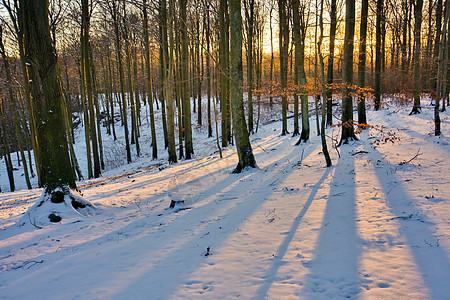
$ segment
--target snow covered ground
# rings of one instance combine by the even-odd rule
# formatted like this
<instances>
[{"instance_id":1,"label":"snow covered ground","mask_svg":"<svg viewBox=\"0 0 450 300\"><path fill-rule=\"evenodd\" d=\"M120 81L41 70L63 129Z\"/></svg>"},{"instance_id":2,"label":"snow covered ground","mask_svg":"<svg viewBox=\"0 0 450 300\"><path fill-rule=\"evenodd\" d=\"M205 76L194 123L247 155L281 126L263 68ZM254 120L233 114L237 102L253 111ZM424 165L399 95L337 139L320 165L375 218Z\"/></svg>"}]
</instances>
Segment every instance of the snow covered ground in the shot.
<instances>
[{"instance_id":1,"label":"snow covered ground","mask_svg":"<svg viewBox=\"0 0 450 300\"><path fill-rule=\"evenodd\" d=\"M250 137L259 168L239 174L230 174L238 161L234 148L224 149L224 159L219 158L214 139L206 139L205 128L194 129L195 158L172 165L165 163L166 153L160 150L161 161L151 161L146 123L141 129L143 156L124 166L124 147L105 138L105 154L108 158L107 170L101 179L79 182L83 196L97 207L97 215L88 217L79 216L39 229L28 223L22 227L15 224L42 192L38 189L0 194L0 299L345 299L450 299L450 119L449 112L442 113L443 133L441 137L433 136L432 106L424 99L423 114L409 117L410 107L390 106L378 112L368 111L368 120L374 127L359 134L360 140L336 149L330 148L333 166L326 169L319 140L313 129L310 142L294 147L297 138L280 135L280 121L260 126L258 133ZM83 133L79 132L77 137L80 165L84 166L82 155ZM338 138L340 128L336 127L326 133L331 137ZM169 208L171 200L183 200L185 204ZM1 172L2 189L7 187L5 173ZM311 129L316 127L312 118Z\"/></svg>"}]
</instances>

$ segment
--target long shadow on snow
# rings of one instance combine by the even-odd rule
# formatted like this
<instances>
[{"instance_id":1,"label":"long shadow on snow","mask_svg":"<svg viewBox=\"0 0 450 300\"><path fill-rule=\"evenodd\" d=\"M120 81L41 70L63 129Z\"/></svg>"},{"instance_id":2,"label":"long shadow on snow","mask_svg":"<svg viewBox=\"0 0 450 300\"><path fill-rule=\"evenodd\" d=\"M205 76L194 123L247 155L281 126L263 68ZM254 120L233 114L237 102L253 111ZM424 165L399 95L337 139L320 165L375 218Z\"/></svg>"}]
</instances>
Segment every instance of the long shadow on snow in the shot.
<instances>
[{"instance_id":1,"label":"long shadow on snow","mask_svg":"<svg viewBox=\"0 0 450 300\"><path fill-rule=\"evenodd\" d=\"M357 246L355 196L354 163L354 157L347 153L341 150L342 155L348 155L348 165L343 165L345 161L341 157L336 165L332 183L330 188L330 192L322 222L322 224L315 251L315 256L311 261L304 264L305 267L311 267L311 272L306 276L304 287L301 291L301 295L308 299L357 298L359 291L359 282L357 264L359 252Z\"/></svg>"},{"instance_id":2,"label":"long shadow on snow","mask_svg":"<svg viewBox=\"0 0 450 300\"><path fill-rule=\"evenodd\" d=\"M401 225L402 233L404 234L417 265L423 275L424 281L430 290L432 299L448 299L450 292L450 287L449 283L450 275L450 263L448 259L448 255L442 247L435 243L436 239L432 229L435 224L427 219L425 215L421 212L420 208L414 205L413 200L404 189L401 183L393 188L390 182L402 183L404 181L395 174L386 175L385 168L377 167L376 162L372 162L375 172L384 191L387 203L394 215L398 217L398 221ZM377 161L383 161L382 154L375 149L374 152L377 156Z\"/></svg>"},{"instance_id":3,"label":"long shadow on snow","mask_svg":"<svg viewBox=\"0 0 450 300\"><path fill-rule=\"evenodd\" d=\"M228 191L227 195L233 196L235 194L240 197L238 200L229 204L230 208L226 211L224 215L220 215L216 223L212 222L203 225L203 227L194 234L190 236L180 243L180 241L167 241L167 245L177 244L176 249L170 249L171 253L158 263L144 273L129 281L130 285L112 297L119 299L138 289L152 289L149 285L150 279L152 274L164 274L164 270L175 268L179 271L174 273L175 277L168 278L166 288L158 287L159 293L163 299L169 298L172 293L178 289L173 284L177 282L183 282L198 268L205 262L201 254L202 250L205 250L207 246L211 246L213 250L221 247L228 237L223 235L218 228L236 228L249 216L253 214L262 203L261 198L265 199L271 195L266 193L258 197L254 197L254 193L248 198L241 194L242 185L252 184L251 191L258 191L260 187L265 187L271 183L274 191L279 184L274 185L274 182L279 182L275 178L288 176L294 169L290 168L288 173L276 174L257 183L254 179L258 177L260 173L266 170L270 170L282 162L289 162L299 155L297 148L293 148L289 154L272 163L262 170L253 173L242 181L238 179L239 183ZM215 212L217 204L212 201L183 216L173 223L173 232L169 232L169 228L165 233L166 237L176 236L180 230L176 228L181 219L190 218L192 226L199 226L198 221L205 215L205 211ZM189 243L191 250L197 246L198 257L185 257L180 253L176 254L178 250L189 248ZM210 236L222 235L218 243L212 244L200 239L208 232ZM227 215L233 215L232 220L226 220ZM244 207L239 207L243 203L247 205ZM177 268L179 263L183 264ZM186 226L186 221L182 223ZM235 231L230 231L231 235ZM163 245L162 249L167 249ZM210 217L215 217L218 215L214 215ZM212 190L217 189L213 187Z\"/></svg>"},{"instance_id":4,"label":"long shadow on snow","mask_svg":"<svg viewBox=\"0 0 450 300\"><path fill-rule=\"evenodd\" d=\"M279 247L277 251L271 267L268 272L264 283L256 292L255 299L266 299L267 293L270 287L275 280L278 270L281 264L283 258L286 253L289 246L301 222L304 215L306 214L323 182L328 176L332 169L333 168L327 168L322 176L315 185L311 187L311 192L306 202L304 203L302 208L292 224L288 234L283 241Z\"/></svg>"},{"instance_id":5,"label":"long shadow on snow","mask_svg":"<svg viewBox=\"0 0 450 300\"><path fill-rule=\"evenodd\" d=\"M109 255L93 255L92 250L97 249L97 245L102 244L106 241L116 242L121 238L121 242L126 242L125 246L110 248L109 251L107 243L101 253L113 252L115 257L122 258L124 265L128 265L129 244L133 245L134 243L145 240L145 229L152 223L157 223L159 219L149 217L136 220L120 228L92 240L74 246L61 253L62 252L44 254L33 259L38 260L47 260L48 255L64 257L71 253L76 253L75 256L97 256L92 258L98 269L107 268L110 264ZM160 226L156 232L149 232L152 234L160 234L168 238L164 245L158 245L152 244L150 239L144 246L148 250L149 255L155 250L166 249L167 258L161 258L160 262L155 265L149 270L141 270L150 274L160 274L160 272L152 272L152 270L169 263L176 263L170 255L171 253L183 248L186 244L193 240L198 239L207 230L212 231L208 227L208 223L202 223L203 228L198 229L198 232L181 241L173 241L170 237L176 237L180 230L186 231L186 228L181 228L177 223L183 222L182 219L190 219L189 225L198 227L200 219L205 215L205 210L213 212L218 203L211 201L192 210L186 211L174 220L169 220L170 223ZM256 184L252 179L265 170L270 170L278 166L282 162L290 164L290 161L299 156L297 149L293 147L290 153L273 162L262 170L257 171L249 176L242 174L248 178L243 178L239 175L232 175L221 182L214 185L204 192L206 194L215 190L221 190L226 187L235 182L239 184L226 193L232 194L234 189L240 193L239 182L244 179L242 184L253 183L252 190L258 190L259 186L265 186L270 183L274 184L274 177L287 176L286 173L273 176ZM256 202L253 206L249 205L247 210L243 211L239 208L239 204L245 202L245 196L237 201L229 201L231 207L225 214L238 214L241 216L237 224L228 224L226 225L235 228L249 215L259 206L260 202ZM33 273L49 272L49 268L58 268L58 264L64 264L64 260L56 261L50 265L44 265L34 268ZM179 277L187 277L197 267L199 262L192 260L196 262L189 262L189 268L185 268L182 272L177 273ZM131 236L126 233L136 231L136 228L142 228L144 233L140 232L142 239L138 241ZM84 274L84 272L80 273L79 266L75 265L69 267L65 266L66 273L70 273L72 269L77 274ZM135 284L133 279L129 282L135 286L148 286L147 276L142 276L141 284ZM111 278L104 278L104 281L109 281L114 283L118 278L114 276L115 272L111 272ZM80 284L87 279L80 275L73 279ZM135 264L138 269L141 264L137 261L136 257L130 257L129 260L135 260ZM131 274L122 274L121 284L125 281L125 278L129 278ZM124 287L122 295L127 295L126 287ZM19 281L14 282L19 285L24 284ZM218 244L213 247L217 248L221 245ZM177 282L169 279L168 282ZM221 241L227 240L225 236ZM167 289L168 293L173 289ZM94 284L89 281L90 286ZM96 278L94 275L89 278ZM218 169L216 172L223 171ZM277 185L274 185L274 191ZM146 261L143 257L141 260Z\"/></svg>"},{"instance_id":6,"label":"long shadow on snow","mask_svg":"<svg viewBox=\"0 0 450 300\"><path fill-rule=\"evenodd\" d=\"M171 168L175 168L180 169L176 171L177 178L184 176L189 177L190 172L203 168L207 171L209 166L220 160L218 158L214 158L199 162L191 161L187 161L174 165L170 168L159 171L156 169L140 172L121 179L114 182L115 186L117 184L123 185L120 188L110 189L106 192L93 196L88 197L89 200L94 201L99 198L103 199L112 196L116 197L124 192L155 183L165 181L174 176ZM180 195L179 191L185 189L191 188L193 183L213 178L219 173L228 171L219 168L200 177L193 176L192 179L187 179L183 184L175 184L171 187L168 187L164 194L159 193L149 197L140 199L140 205L146 205L145 210L151 213L144 212L142 213L155 217L160 214L165 213L165 209L169 206L170 200L165 203L157 203L157 200L163 198L167 195L176 194ZM59 233L64 228L56 227L50 231L38 231L33 226L29 226L20 230L19 235L33 230L35 237L44 238L50 234L55 238L66 238ZM196 197L196 203L206 199L208 194L217 189L222 190L230 184L226 181L217 181L210 185L208 189L202 192ZM124 235L127 227L133 229L134 221L130 225L119 229L113 233L98 237L85 243L95 242L100 239L109 236L114 240L117 232L121 231ZM8 230L18 227L14 224L7 227L2 230L3 239L6 239L17 234L16 230ZM118 216L102 219L103 223L122 221L126 221L135 216L135 214L117 218ZM142 223L139 227L145 227L145 224L152 223L158 223L161 218L151 220L147 219L135 221ZM151 177L147 180L133 183L133 179L145 176ZM271 147L283 142L279 139L277 140L271 139ZM189 163L196 165L190 168L183 168L183 163L187 164ZM225 159L234 155L234 151L228 151L228 155L224 156ZM79 227L75 224L67 224L64 226ZM30 245L20 245L26 248L30 248ZM108 208L100 206L102 210L108 210ZM129 205L136 205L136 202L130 202ZM38 245L32 242L31 247ZM229 166L230 172L234 164ZM270 164L274 166L277 162ZM148 207L149 203L154 205ZM81 228L89 226L83 225ZM190 206L195 203L189 203ZM121 210L116 207L115 209Z\"/></svg>"}]
</instances>

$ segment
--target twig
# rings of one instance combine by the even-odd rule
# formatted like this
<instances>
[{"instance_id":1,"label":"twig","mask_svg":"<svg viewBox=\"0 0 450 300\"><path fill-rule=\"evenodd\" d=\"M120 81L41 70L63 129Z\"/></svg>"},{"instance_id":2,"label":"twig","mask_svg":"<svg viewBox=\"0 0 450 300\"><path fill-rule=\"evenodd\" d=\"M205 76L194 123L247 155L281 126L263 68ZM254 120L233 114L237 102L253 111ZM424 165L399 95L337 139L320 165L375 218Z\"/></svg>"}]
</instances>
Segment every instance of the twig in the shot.
<instances>
[{"instance_id":1,"label":"twig","mask_svg":"<svg viewBox=\"0 0 450 300\"><path fill-rule=\"evenodd\" d=\"M33 263L32 265L28 266L27 270L28 269L29 269L35 265L38 264L45 262L43 260L39 261L31 260L33 261L28 261L23 264L22 267L23 268L28 265L28 264Z\"/></svg>"},{"instance_id":2,"label":"twig","mask_svg":"<svg viewBox=\"0 0 450 300\"><path fill-rule=\"evenodd\" d=\"M42 229L42 227L36 225L34 221L34 224L31 220L30 214L28 212L28 215L30 223L31 224L35 227L39 229Z\"/></svg>"},{"instance_id":3,"label":"twig","mask_svg":"<svg viewBox=\"0 0 450 300\"><path fill-rule=\"evenodd\" d=\"M402 219L404 220L409 219L414 215L412 214L408 215L410 216L399 216L391 218L391 220L398 219Z\"/></svg>"},{"instance_id":4,"label":"twig","mask_svg":"<svg viewBox=\"0 0 450 300\"><path fill-rule=\"evenodd\" d=\"M359 150L361 151L358 151L352 154L352 156L354 156L360 154L367 154L368 152L363 150Z\"/></svg>"},{"instance_id":5,"label":"twig","mask_svg":"<svg viewBox=\"0 0 450 300\"><path fill-rule=\"evenodd\" d=\"M338 143L337 139L334 138L334 132L332 132L332 136L330 137L328 136L331 140L335 142L335 144L332 144L332 146L336 151L338 155L339 159L340 157L340 153L338 149Z\"/></svg>"},{"instance_id":6,"label":"twig","mask_svg":"<svg viewBox=\"0 0 450 300\"><path fill-rule=\"evenodd\" d=\"M419 153L420 149L419 147L419 149L415 155L410 159L407 161L403 161L398 164L398 165L402 165L410 163L410 162L419 156L423 154L424 153Z\"/></svg>"}]
</instances>

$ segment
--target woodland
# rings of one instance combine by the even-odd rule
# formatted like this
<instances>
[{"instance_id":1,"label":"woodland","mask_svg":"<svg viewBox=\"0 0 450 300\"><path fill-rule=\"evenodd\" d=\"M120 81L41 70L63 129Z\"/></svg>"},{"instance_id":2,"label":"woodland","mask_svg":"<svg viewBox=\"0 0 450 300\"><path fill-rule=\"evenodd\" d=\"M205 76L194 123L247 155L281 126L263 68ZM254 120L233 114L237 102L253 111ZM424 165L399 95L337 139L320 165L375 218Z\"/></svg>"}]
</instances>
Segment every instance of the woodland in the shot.
<instances>
[{"instance_id":1,"label":"woodland","mask_svg":"<svg viewBox=\"0 0 450 300\"><path fill-rule=\"evenodd\" d=\"M319 299L364 298L445 299L450 292L449 181L445 179L449 166L448 112L450 85L450 0L313 0L0 0L0 157L0 299L42 298L173 299L214 298L273 299L286 298ZM82 288L70 287L74 279Z\"/></svg>"}]
</instances>

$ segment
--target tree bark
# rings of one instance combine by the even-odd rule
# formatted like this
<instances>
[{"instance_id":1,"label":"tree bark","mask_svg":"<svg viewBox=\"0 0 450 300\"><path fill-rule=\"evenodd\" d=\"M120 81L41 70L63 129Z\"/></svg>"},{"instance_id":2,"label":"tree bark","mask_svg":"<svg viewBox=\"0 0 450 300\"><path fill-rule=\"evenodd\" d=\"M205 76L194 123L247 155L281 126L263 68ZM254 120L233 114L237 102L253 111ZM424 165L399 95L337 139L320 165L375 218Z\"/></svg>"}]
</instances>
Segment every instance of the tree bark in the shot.
<instances>
[{"instance_id":1,"label":"tree bark","mask_svg":"<svg viewBox=\"0 0 450 300\"><path fill-rule=\"evenodd\" d=\"M187 8L187 0L179 0L180 7L181 43L181 66L182 70L181 72L183 89L182 87L182 99L183 121L184 128L185 146L185 153L186 159L191 159L194 153L192 137L191 114L191 106L189 84L189 51L188 47L189 43L187 32L187 18L186 14Z\"/></svg>"},{"instance_id":2,"label":"tree bark","mask_svg":"<svg viewBox=\"0 0 450 300\"><path fill-rule=\"evenodd\" d=\"M375 85L374 94L375 110L379 110L381 106L381 79L382 55L382 29L383 7L383 0L377 0L377 7L376 11L377 15L376 22L376 47L375 70Z\"/></svg>"},{"instance_id":3,"label":"tree bark","mask_svg":"<svg viewBox=\"0 0 450 300\"><path fill-rule=\"evenodd\" d=\"M337 25L337 0L331 0L331 4L330 19L331 19L330 26L330 39L329 54L328 63L327 78L327 82L330 86L333 82L334 54ZM333 90L331 86L327 89L327 105L326 103L327 111L326 124L329 126L333 124L332 106L332 96Z\"/></svg>"},{"instance_id":4,"label":"tree bark","mask_svg":"<svg viewBox=\"0 0 450 300\"><path fill-rule=\"evenodd\" d=\"M417 114L421 112L420 96L421 90L420 74L421 70L421 58L420 60L421 52L421 30L422 16L423 0L416 0L414 10L414 41L415 47L413 60L414 58L414 102L412 110L410 114Z\"/></svg>"},{"instance_id":5,"label":"tree bark","mask_svg":"<svg viewBox=\"0 0 450 300\"><path fill-rule=\"evenodd\" d=\"M351 92L351 88L353 84L353 48L354 40L355 18L355 0L346 0L345 30L344 43L344 47L342 73L343 82L346 86L344 89L342 108L342 132L340 144L344 143L348 143L349 140L355 140L357 139L354 132L353 121L353 104Z\"/></svg>"},{"instance_id":6,"label":"tree bark","mask_svg":"<svg viewBox=\"0 0 450 300\"><path fill-rule=\"evenodd\" d=\"M287 116L288 104L286 92L285 90L287 86L288 59L289 57L288 53L289 41L289 28L287 12L287 0L278 0L279 12L279 36L280 70L280 80L282 92L282 128L281 135L285 135L289 133L287 127Z\"/></svg>"},{"instance_id":7,"label":"tree bark","mask_svg":"<svg viewBox=\"0 0 450 300\"><path fill-rule=\"evenodd\" d=\"M156 132L154 111L153 104L153 88L152 75L150 61L150 53L149 42L148 25L147 2L147 0L143 0L143 14L144 36L145 58L145 63L147 79L147 85L146 83L148 98L148 102L150 113L150 118L152 141L151 145L152 147L152 159L157 159L158 155L157 150L157 143Z\"/></svg>"},{"instance_id":8,"label":"tree bark","mask_svg":"<svg viewBox=\"0 0 450 300\"><path fill-rule=\"evenodd\" d=\"M33 108L36 113L35 118L38 150L41 155L39 166L42 183L45 187L47 192L52 193L58 188L66 189L66 187L76 188L74 171L70 161L65 128L60 125L64 123L62 108L63 104L63 97L58 73L56 52L52 45L48 15L48 0L20 0L23 15L24 33L24 45L26 56L26 63L30 80L31 94L33 98Z\"/></svg>"},{"instance_id":9,"label":"tree bark","mask_svg":"<svg viewBox=\"0 0 450 300\"><path fill-rule=\"evenodd\" d=\"M231 87L231 107L233 118L233 126L235 134L236 148L238 154L239 160L237 167L232 171L235 173L240 173L243 169L248 167L255 168L256 164L249 139L249 135L246 126L244 111L243 96L243 77L242 54L242 27L241 4L240 0L230 0L230 55Z\"/></svg>"},{"instance_id":10,"label":"tree bark","mask_svg":"<svg viewBox=\"0 0 450 300\"><path fill-rule=\"evenodd\" d=\"M366 112L365 105L365 100L366 94L364 90L365 86L366 60L366 42L367 30L368 8L368 0L362 0L361 16L360 31L360 47L359 51L358 74L358 87L361 89L358 93L358 121L359 125L367 124ZM360 127L364 129L364 126Z\"/></svg>"}]
</instances>

